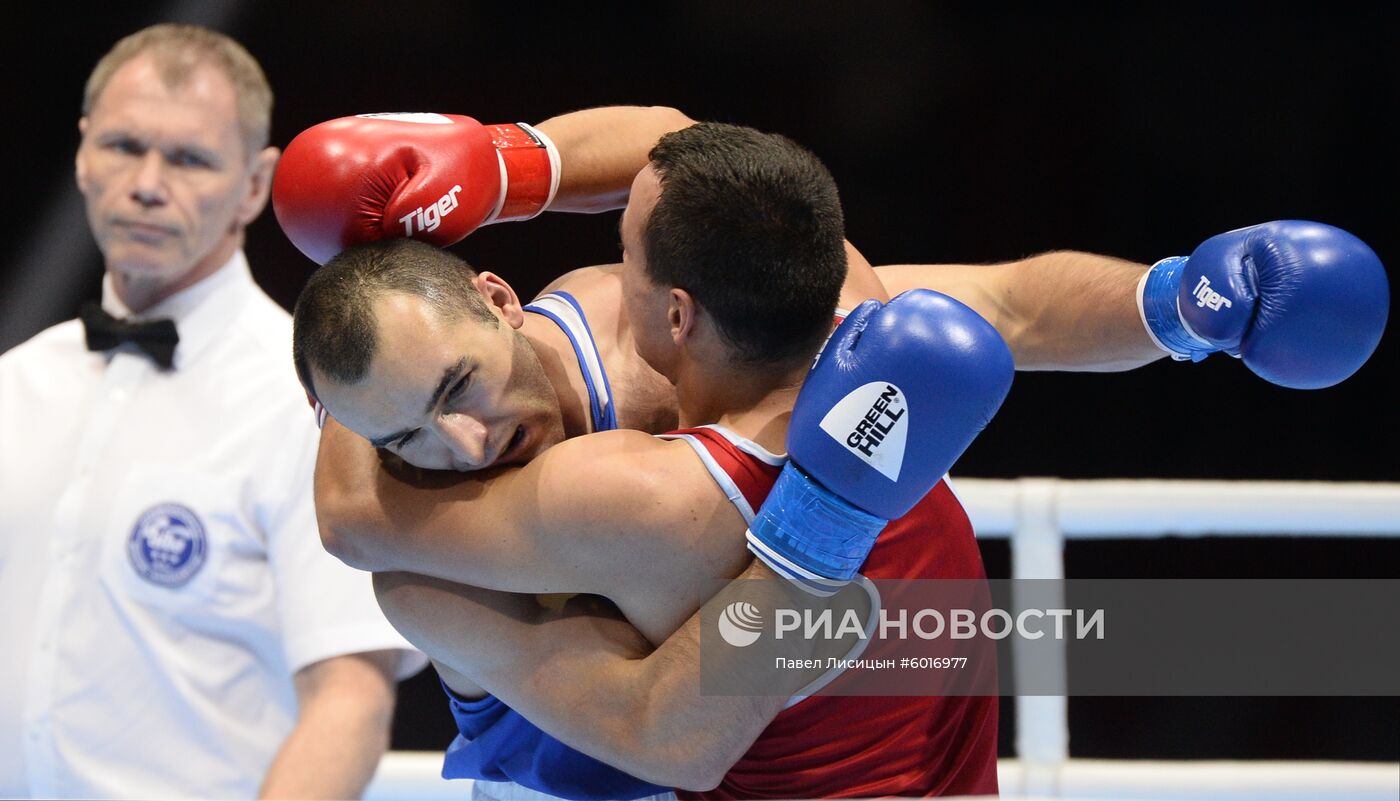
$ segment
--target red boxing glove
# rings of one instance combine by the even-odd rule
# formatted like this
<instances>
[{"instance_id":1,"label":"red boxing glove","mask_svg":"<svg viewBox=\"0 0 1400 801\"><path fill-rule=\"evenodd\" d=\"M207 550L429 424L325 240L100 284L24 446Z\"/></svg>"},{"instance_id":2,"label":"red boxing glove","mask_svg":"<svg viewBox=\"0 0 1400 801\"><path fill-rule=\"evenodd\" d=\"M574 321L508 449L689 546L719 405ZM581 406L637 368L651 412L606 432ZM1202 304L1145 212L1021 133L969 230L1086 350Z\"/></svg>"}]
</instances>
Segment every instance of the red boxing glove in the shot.
<instances>
[{"instance_id":1,"label":"red boxing glove","mask_svg":"<svg viewBox=\"0 0 1400 801\"><path fill-rule=\"evenodd\" d=\"M275 215L286 236L309 258L321 265L348 246L395 237L413 237L438 246L453 245L485 223L529 219L548 207L559 184L559 153L547 137L524 123L484 126L467 116L432 114L378 114L334 119L306 129L288 145L274 176L272 198Z\"/></svg>"}]
</instances>

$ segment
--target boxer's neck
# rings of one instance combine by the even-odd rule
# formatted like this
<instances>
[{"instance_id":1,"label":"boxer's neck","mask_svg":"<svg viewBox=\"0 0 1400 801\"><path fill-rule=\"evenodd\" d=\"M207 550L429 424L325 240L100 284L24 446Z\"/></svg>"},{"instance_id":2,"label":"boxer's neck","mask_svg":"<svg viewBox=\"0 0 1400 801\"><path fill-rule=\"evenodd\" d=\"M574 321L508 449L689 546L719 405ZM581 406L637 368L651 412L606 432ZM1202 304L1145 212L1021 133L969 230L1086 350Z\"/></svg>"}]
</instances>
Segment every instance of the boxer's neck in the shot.
<instances>
[{"instance_id":1,"label":"boxer's neck","mask_svg":"<svg viewBox=\"0 0 1400 801\"><path fill-rule=\"evenodd\" d=\"M708 424L718 424L776 453L784 453L787 426L795 400L807 371L806 365L788 370L776 370L770 366L747 368L739 368L711 360L685 360L680 365L676 384L680 405L680 424L682 428Z\"/></svg>"},{"instance_id":2,"label":"boxer's neck","mask_svg":"<svg viewBox=\"0 0 1400 801\"><path fill-rule=\"evenodd\" d=\"M526 313L519 332L529 341L538 356L547 378L554 389L561 412L565 438L570 438L592 432L592 426L588 388L572 344L566 334L552 321L540 315Z\"/></svg>"}]
</instances>

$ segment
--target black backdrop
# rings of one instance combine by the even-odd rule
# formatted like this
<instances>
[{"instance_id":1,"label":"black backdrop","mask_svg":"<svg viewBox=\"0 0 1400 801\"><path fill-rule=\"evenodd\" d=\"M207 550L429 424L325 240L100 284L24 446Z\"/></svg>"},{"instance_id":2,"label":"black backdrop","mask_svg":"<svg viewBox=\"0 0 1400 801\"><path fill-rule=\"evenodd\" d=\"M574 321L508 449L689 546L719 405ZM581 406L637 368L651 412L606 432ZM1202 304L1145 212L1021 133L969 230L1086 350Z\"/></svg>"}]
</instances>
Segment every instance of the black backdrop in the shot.
<instances>
[{"instance_id":1,"label":"black backdrop","mask_svg":"<svg viewBox=\"0 0 1400 801\"><path fill-rule=\"evenodd\" d=\"M787 134L821 154L841 184L850 238L875 262L990 262L1057 248L1085 249L1146 262L1191 250L1202 238L1233 227L1285 217L1318 219L1352 230L1395 267L1400 261L1396 195L1400 9L1392 4L1207 9L1052 6L1010 11L1002 4L888 2L783 4L733 0L641 5L420 2L372 4L320 1L232 3L223 27L260 58L278 95L273 138L279 145L320 119L367 111L454 111L489 121L535 121L572 109L613 103L671 104L698 118L739 122ZM1399 480L1395 336L1389 336L1367 366L1340 387L1307 393L1270 387L1224 356L1194 366L1162 363L1122 375L1021 374L1003 411L958 466L962 476L1020 476ZM81 85L92 65L118 37L153 21L207 14L211 6L129 3L27 5L37 22L8 30L7 214L17 226L14 251L0 263L0 294L14 291L19 271L47 269L15 256L44 223L82 240L87 281L47 315L55 323L97 292L100 264L82 219L43 220L41 214L69 194ZM1400 752L1397 700L1083 699L1072 702L1075 755L1396 759ZM1075 544L1067 553L1070 576L1395 576L1398 541L1295 542L1274 540ZM495 226L456 248L478 267L502 272L526 295L563 269L615 259L614 218L550 216L523 226ZM281 236L269 212L252 227L248 250L258 280L288 306L312 267ZM428 678L406 689L395 732L399 747L440 747L451 731ZM1005 546L987 545L989 570L1005 575Z\"/></svg>"}]
</instances>

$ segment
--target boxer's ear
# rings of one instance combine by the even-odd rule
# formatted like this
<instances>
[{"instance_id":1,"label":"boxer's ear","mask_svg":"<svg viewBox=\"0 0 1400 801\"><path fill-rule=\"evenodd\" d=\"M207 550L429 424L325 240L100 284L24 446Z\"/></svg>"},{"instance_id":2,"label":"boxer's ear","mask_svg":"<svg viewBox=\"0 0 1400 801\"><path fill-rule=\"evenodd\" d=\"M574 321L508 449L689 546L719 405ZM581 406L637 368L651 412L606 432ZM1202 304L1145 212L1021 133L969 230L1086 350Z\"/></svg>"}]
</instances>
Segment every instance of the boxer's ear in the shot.
<instances>
[{"instance_id":1,"label":"boxer's ear","mask_svg":"<svg viewBox=\"0 0 1400 801\"><path fill-rule=\"evenodd\" d=\"M523 314L522 305L516 292L502 277L490 272L480 272L473 280L473 284L489 305L495 308L508 325L518 330L523 324Z\"/></svg>"},{"instance_id":2,"label":"boxer's ear","mask_svg":"<svg viewBox=\"0 0 1400 801\"><path fill-rule=\"evenodd\" d=\"M672 340L678 346L682 344L695 333L696 319L699 312L699 308L694 299L686 290L672 287L668 295L668 321Z\"/></svg>"}]
</instances>

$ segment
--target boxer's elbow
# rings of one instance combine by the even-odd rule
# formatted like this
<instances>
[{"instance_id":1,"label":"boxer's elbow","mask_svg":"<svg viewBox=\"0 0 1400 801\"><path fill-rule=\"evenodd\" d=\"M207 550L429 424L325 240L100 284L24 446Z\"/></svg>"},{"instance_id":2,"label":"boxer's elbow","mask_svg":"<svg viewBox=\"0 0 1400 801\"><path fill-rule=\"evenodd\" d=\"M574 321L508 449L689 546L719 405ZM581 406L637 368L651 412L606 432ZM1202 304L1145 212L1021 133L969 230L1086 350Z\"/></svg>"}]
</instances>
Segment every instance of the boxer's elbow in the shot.
<instances>
[{"instance_id":1,"label":"boxer's elbow","mask_svg":"<svg viewBox=\"0 0 1400 801\"><path fill-rule=\"evenodd\" d=\"M649 685L607 695L609 703L602 713L591 712L588 719L590 755L630 775L656 785L691 792L704 792L716 788L748 747L742 743L737 751L726 734L693 725L668 697L664 687ZM638 682L633 679L622 682L624 687Z\"/></svg>"},{"instance_id":2,"label":"boxer's elbow","mask_svg":"<svg viewBox=\"0 0 1400 801\"><path fill-rule=\"evenodd\" d=\"M642 711L631 720L629 741L635 775L643 776L653 783L690 792L705 792L718 787L726 775L751 744L742 737L731 737L728 733L685 726L678 731L676 726L668 724L668 716L655 709ZM658 697L652 693L650 700L655 703Z\"/></svg>"},{"instance_id":3,"label":"boxer's elbow","mask_svg":"<svg viewBox=\"0 0 1400 801\"><path fill-rule=\"evenodd\" d=\"M646 106L646 112L654 121L656 129L663 134L680 130L695 124L695 120L674 107L664 106Z\"/></svg>"},{"instance_id":4,"label":"boxer's elbow","mask_svg":"<svg viewBox=\"0 0 1400 801\"><path fill-rule=\"evenodd\" d=\"M632 727L624 740L614 739L614 747L621 745L625 752L609 760L630 774L654 784L688 792L704 792L714 789L719 785L737 757L726 762L716 749L698 748L692 739L670 736L670 740L663 740L657 735L644 734L645 729Z\"/></svg>"},{"instance_id":5,"label":"boxer's elbow","mask_svg":"<svg viewBox=\"0 0 1400 801\"><path fill-rule=\"evenodd\" d=\"M691 764L681 764L673 781L665 784L685 792L707 792L716 788L720 785L728 771L729 765L720 766L713 760L706 760L697 755L692 755Z\"/></svg>"},{"instance_id":6,"label":"boxer's elbow","mask_svg":"<svg viewBox=\"0 0 1400 801\"><path fill-rule=\"evenodd\" d=\"M320 528L321 543L326 551L350 567L371 572L385 569L374 556L372 549L364 547L362 538L352 529L321 523Z\"/></svg>"},{"instance_id":7,"label":"boxer's elbow","mask_svg":"<svg viewBox=\"0 0 1400 801\"><path fill-rule=\"evenodd\" d=\"M372 535L373 528L372 517L360 503L339 493L332 492L317 495L317 520L321 543L326 551L351 567L368 571L382 571L391 569L380 557L380 549L376 547L378 538Z\"/></svg>"},{"instance_id":8,"label":"boxer's elbow","mask_svg":"<svg viewBox=\"0 0 1400 801\"><path fill-rule=\"evenodd\" d=\"M737 758L730 759L722 755L722 749L709 749L709 754L700 749L693 749L683 754L669 753L665 754L666 764L655 764L656 769L666 774L659 780L654 780L655 783L688 792L707 792L719 786Z\"/></svg>"}]
</instances>

